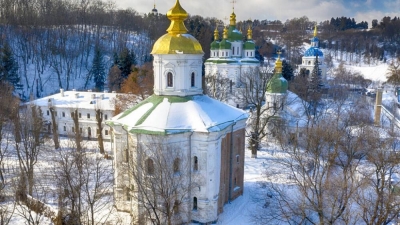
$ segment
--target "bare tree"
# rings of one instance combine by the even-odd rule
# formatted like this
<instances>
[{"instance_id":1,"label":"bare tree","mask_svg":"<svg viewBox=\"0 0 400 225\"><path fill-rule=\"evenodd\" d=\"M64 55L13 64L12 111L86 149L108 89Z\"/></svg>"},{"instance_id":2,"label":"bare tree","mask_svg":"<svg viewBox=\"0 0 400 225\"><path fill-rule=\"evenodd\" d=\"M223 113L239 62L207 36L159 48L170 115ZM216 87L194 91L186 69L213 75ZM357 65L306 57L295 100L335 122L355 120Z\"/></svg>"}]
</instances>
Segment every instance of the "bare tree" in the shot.
<instances>
[{"instance_id":1,"label":"bare tree","mask_svg":"<svg viewBox=\"0 0 400 225\"><path fill-rule=\"evenodd\" d=\"M105 153L104 149L103 136L102 132L103 130L103 113L99 106L97 106L95 110L96 121L97 129L97 139L100 153L103 154Z\"/></svg>"},{"instance_id":2,"label":"bare tree","mask_svg":"<svg viewBox=\"0 0 400 225\"><path fill-rule=\"evenodd\" d=\"M261 140L268 134L267 124L273 121L269 120L275 115L276 111L271 111L274 113L267 113L274 107L272 106L264 105L264 96L266 89L268 81L272 78L273 73L269 70L260 70L259 68L255 68L248 71L243 74L240 78L240 83L241 87L237 89L239 99L247 104L247 106L251 107L251 115L249 120L250 128L247 134L249 142L249 146L251 150L253 159L257 157L257 152L259 148Z\"/></svg>"},{"instance_id":3,"label":"bare tree","mask_svg":"<svg viewBox=\"0 0 400 225\"><path fill-rule=\"evenodd\" d=\"M74 136L74 138L76 146L77 151L81 151L82 147L81 144L82 138L82 134L80 128L79 122L80 114L78 110L79 109L73 109L72 113L71 111L71 116L73 120L74 126L73 130Z\"/></svg>"},{"instance_id":4,"label":"bare tree","mask_svg":"<svg viewBox=\"0 0 400 225\"><path fill-rule=\"evenodd\" d=\"M88 224L92 225L99 224L104 224L108 220L113 208L112 205L112 186L113 184L111 163L105 160L103 156L89 151L84 147L79 151L76 150L75 141L71 141L59 151L55 157L56 158L54 170L54 174L59 188L59 216L65 224Z\"/></svg>"},{"instance_id":5,"label":"bare tree","mask_svg":"<svg viewBox=\"0 0 400 225\"><path fill-rule=\"evenodd\" d=\"M141 224L148 223L160 225L163 224L180 224L189 221L191 209L191 205L190 193L193 188L198 186L198 182L194 179L191 179L190 167L191 157L175 144L168 144L161 138L152 138L153 142L146 145L142 144L133 150L129 163L129 169L132 182L126 187L129 192L128 197L133 203L135 210L138 210L138 222Z\"/></svg>"},{"instance_id":6,"label":"bare tree","mask_svg":"<svg viewBox=\"0 0 400 225\"><path fill-rule=\"evenodd\" d=\"M392 222L399 222L398 217L400 210L400 203L398 197L399 184L395 178L394 174L399 173L398 166L400 162L400 158L395 151L398 147L398 134L392 134L386 130L380 129L369 129L366 135L367 136L367 140L364 144L367 154L367 160L368 162L365 169L360 172L363 178L364 183L362 187L357 191L356 202L360 208L360 214L364 223L369 225L380 224L388 224Z\"/></svg>"},{"instance_id":7,"label":"bare tree","mask_svg":"<svg viewBox=\"0 0 400 225\"><path fill-rule=\"evenodd\" d=\"M31 104L21 107L20 112L16 112L16 113L13 119L14 127L15 142L15 146L18 158L22 176L26 176L28 190L27 194L32 195L34 183L34 167L38 160L38 156L44 147L43 143L46 137L42 134L44 122L43 122L42 113L39 107Z\"/></svg>"},{"instance_id":8,"label":"bare tree","mask_svg":"<svg viewBox=\"0 0 400 225\"><path fill-rule=\"evenodd\" d=\"M15 207L15 201L13 198L12 191L11 179L12 181L13 175L6 168L10 169L6 162L11 155L12 139L12 129L11 116L15 110L15 108L18 108L18 101L12 95L12 89L10 85L0 82L0 105L3 105L0 109L0 224L8 225L14 213Z\"/></svg>"},{"instance_id":9,"label":"bare tree","mask_svg":"<svg viewBox=\"0 0 400 225\"><path fill-rule=\"evenodd\" d=\"M58 125L56 119L56 110L54 106L50 106L52 107L49 107L50 115L51 113L52 136L54 144L54 148L57 149L60 147L59 138L58 129Z\"/></svg>"},{"instance_id":10,"label":"bare tree","mask_svg":"<svg viewBox=\"0 0 400 225\"><path fill-rule=\"evenodd\" d=\"M228 95L229 97L231 93L232 95L233 87L234 83L228 78L224 78L219 74L214 74L205 77L205 81L206 85L204 89L205 94L215 99L222 101L227 101Z\"/></svg>"}]
</instances>

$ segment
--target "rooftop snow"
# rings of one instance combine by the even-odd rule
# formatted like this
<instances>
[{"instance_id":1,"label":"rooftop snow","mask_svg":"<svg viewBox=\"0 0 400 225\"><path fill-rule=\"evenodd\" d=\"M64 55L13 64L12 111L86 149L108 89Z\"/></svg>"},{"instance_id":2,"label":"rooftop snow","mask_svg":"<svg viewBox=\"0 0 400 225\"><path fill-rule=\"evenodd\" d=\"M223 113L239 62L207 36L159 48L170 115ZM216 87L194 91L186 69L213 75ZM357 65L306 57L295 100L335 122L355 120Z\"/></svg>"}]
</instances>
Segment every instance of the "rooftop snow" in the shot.
<instances>
[{"instance_id":1,"label":"rooftop snow","mask_svg":"<svg viewBox=\"0 0 400 225\"><path fill-rule=\"evenodd\" d=\"M111 101L116 97L116 93L91 92L71 91L64 91L64 96L61 95L61 93L56 94L42 98L32 101L32 103L38 106L43 107L48 107L50 101L57 108L72 108L89 109L93 109L96 107L100 107L104 110L109 110L114 111L114 106Z\"/></svg>"},{"instance_id":2,"label":"rooftop snow","mask_svg":"<svg viewBox=\"0 0 400 225\"><path fill-rule=\"evenodd\" d=\"M247 119L248 115L245 111L233 107L213 99L205 95L181 97L173 96L161 96L153 95L138 105L112 118L109 124L117 124L125 126L131 132L136 133L151 132L171 134L170 133L193 131L204 132L209 132L218 131L224 129L228 126L237 121Z\"/></svg>"}]
</instances>

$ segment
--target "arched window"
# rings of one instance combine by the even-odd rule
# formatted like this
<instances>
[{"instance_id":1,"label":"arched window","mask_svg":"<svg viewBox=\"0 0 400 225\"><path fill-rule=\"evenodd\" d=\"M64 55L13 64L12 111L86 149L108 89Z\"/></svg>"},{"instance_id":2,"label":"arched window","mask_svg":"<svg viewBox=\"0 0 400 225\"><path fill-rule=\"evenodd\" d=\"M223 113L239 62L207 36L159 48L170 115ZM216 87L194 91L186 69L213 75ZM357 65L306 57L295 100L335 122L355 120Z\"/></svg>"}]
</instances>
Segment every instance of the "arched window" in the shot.
<instances>
[{"instance_id":1,"label":"arched window","mask_svg":"<svg viewBox=\"0 0 400 225\"><path fill-rule=\"evenodd\" d=\"M173 163L173 169L174 173L178 173L180 170L180 159L178 158L176 158Z\"/></svg>"},{"instance_id":2,"label":"arched window","mask_svg":"<svg viewBox=\"0 0 400 225\"><path fill-rule=\"evenodd\" d=\"M197 210L198 206L197 208L197 197L194 197L193 200L193 210Z\"/></svg>"},{"instance_id":3,"label":"arched window","mask_svg":"<svg viewBox=\"0 0 400 225\"><path fill-rule=\"evenodd\" d=\"M91 129L92 128L88 127L88 138L90 138L92 134L91 133Z\"/></svg>"},{"instance_id":4,"label":"arched window","mask_svg":"<svg viewBox=\"0 0 400 225\"><path fill-rule=\"evenodd\" d=\"M191 74L191 87L195 87L195 74L193 71Z\"/></svg>"},{"instance_id":5,"label":"arched window","mask_svg":"<svg viewBox=\"0 0 400 225\"><path fill-rule=\"evenodd\" d=\"M154 173L154 163L152 159L147 159L146 162L147 173L150 175L153 175Z\"/></svg>"},{"instance_id":6,"label":"arched window","mask_svg":"<svg viewBox=\"0 0 400 225\"><path fill-rule=\"evenodd\" d=\"M173 87L173 74L170 72L168 72L167 75L167 87Z\"/></svg>"},{"instance_id":7,"label":"arched window","mask_svg":"<svg viewBox=\"0 0 400 225\"><path fill-rule=\"evenodd\" d=\"M179 214L179 205L180 205L178 200L175 200L173 208L173 213L175 214Z\"/></svg>"},{"instance_id":8,"label":"arched window","mask_svg":"<svg viewBox=\"0 0 400 225\"><path fill-rule=\"evenodd\" d=\"M198 157L196 156L194 156L194 163L193 170L196 171L198 170Z\"/></svg>"}]
</instances>

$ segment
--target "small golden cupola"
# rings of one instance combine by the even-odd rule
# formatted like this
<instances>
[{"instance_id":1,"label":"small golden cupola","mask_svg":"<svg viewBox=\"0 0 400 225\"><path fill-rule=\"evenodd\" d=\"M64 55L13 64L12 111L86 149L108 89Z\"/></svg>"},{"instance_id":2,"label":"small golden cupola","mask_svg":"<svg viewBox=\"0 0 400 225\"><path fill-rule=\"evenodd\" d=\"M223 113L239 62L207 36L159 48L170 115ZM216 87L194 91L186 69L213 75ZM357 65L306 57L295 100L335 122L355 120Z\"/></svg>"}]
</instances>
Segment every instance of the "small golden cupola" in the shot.
<instances>
[{"instance_id":1,"label":"small golden cupola","mask_svg":"<svg viewBox=\"0 0 400 225\"><path fill-rule=\"evenodd\" d=\"M280 50L276 53L278 54L278 58L275 63L275 73L282 73L282 62L280 56L282 54Z\"/></svg>"},{"instance_id":2,"label":"small golden cupola","mask_svg":"<svg viewBox=\"0 0 400 225\"><path fill-rule=\"evenodd\" d=\"M179 0L176 1L175 5L167 12L167 17L171 22L169 27L167 30L168 33L159 38L155 43L152 50L151 54L204 54L204 53L200 44L191 34L187 34L187 30L185 26L183 21L188 17L188 13L184 10L180 4Z\"/></svg>"},{"instance_id":3,"label":"small golden cupola","mask_svg":"<svg viewBox=\"0 0 400 225\"><path fill-rule=\"evenodd\" d=\"M248 40L252 40L252 30L250 25L247 31L247 38Z\"/></svg>"}]
</instances>

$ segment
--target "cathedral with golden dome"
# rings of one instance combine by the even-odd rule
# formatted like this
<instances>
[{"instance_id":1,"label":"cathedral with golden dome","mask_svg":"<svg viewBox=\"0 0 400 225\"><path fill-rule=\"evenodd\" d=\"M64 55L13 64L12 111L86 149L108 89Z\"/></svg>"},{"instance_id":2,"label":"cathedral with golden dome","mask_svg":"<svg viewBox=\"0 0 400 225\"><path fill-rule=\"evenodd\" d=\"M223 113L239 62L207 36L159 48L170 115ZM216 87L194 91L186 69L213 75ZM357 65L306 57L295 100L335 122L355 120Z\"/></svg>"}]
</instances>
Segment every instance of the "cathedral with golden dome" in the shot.
<instances>
[{"instance_id":1,"label":"cathedral with golden dome","mask_svg":"<svg viewBox=\"0 0 400 225\"><path fill-rule=\"evenodd\" d=\"M187 30L183 22L189 16L177 0L175 4L167 13L167 17L171 21L166 33L155 42L152 50L154 75L154 94L138 104L107 121L107 125L113 129L112 146L114 154L114 194L116 208L121 211L129 212L135 224L154 224L154 220L159 224L187 224L191 222L203 224L208 224L218 222L218 216L224 209L225 204L232 201L243 194L244 182L244 170L245 130L248 114L244 111L203 95L202 80L202 58L204 54L200 44ZM245 47L233 41L223 40L220 42L229 45L228 54L237 56ZM235 36L235 40L239 40L239 34L234 25L226 33L226 39L231 35ZM229 52L233 45L236 52Z\"/></svg>"},{"instance_id":2,"label":"cathedral with golden dome","mask_svg":"<svg viewBox=\"0 0 400 225\"><path fill-rule=\"evenodd\" d=\"M205 76L217 76L223 78L227 78L236 86L240 86L240 79L243 74L257 68L260 64L259 60L255 58L255 44L252 38L252 30L250 26L248 27L246 36L243 35L241 31L236 28L236 15L233 11L230 17L230 21L229 26L224 27L221 40L217 28L214 32L214 40L211 44L210 53L210 58L205 61ZM239 104L240 108L245 106ZM238 106L236 102L234 106Z\"/></svg>"}]
</instances>

